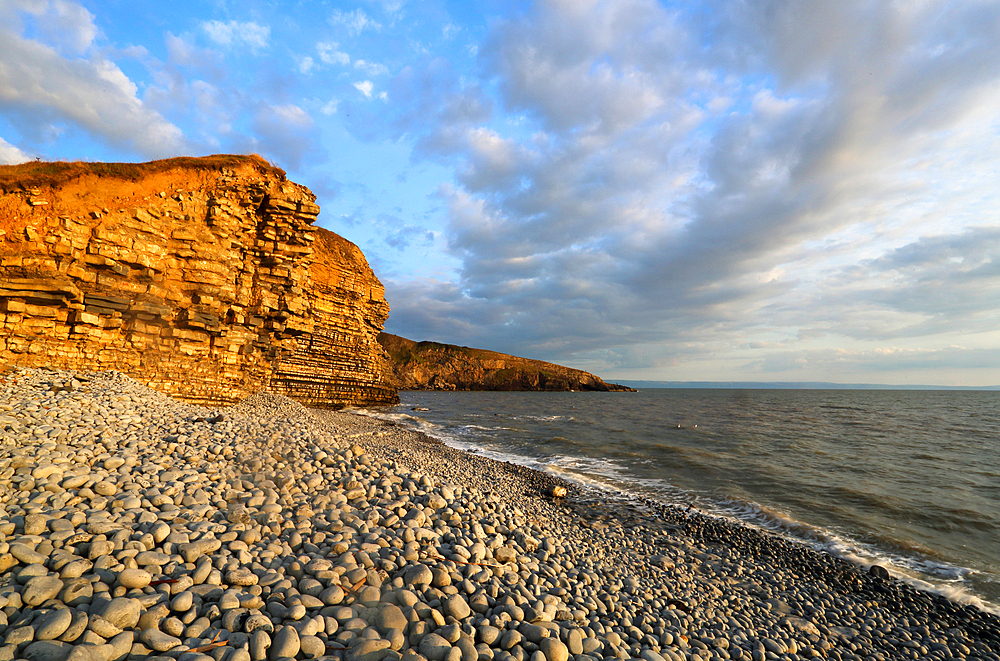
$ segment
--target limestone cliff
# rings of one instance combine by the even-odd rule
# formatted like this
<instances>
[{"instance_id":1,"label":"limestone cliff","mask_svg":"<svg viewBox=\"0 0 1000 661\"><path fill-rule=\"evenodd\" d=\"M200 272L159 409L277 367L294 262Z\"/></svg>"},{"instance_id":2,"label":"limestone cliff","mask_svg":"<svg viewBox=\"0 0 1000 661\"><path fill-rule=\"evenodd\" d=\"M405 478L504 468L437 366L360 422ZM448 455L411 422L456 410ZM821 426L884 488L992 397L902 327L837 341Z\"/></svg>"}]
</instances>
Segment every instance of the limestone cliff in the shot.
<instances>
[{"instance_id":1,"label":"limestone cliff","mask_svg":"<svg viewBox=\"0 0 1000 661\"><path fill-rule=\"evenodd\" d=\"M116 369L181 400L204 404L232 403L259 389L283 394L312 407L397 402L389 377L387 357L376 338L389 313L383 288L357 247L335 234L312 226L320 210L311 191L286 179L284 172L253 155L171 159L143 164L36 163L0 167L0 363L84 370Z\"/></svg>"},{"instance_id":2,"label":"limestone cliff","mask_svg":"<svg viewBox=\"0 0 1000 661\"><path fill-rule=\"evenodd\" d=\"M431 342L415 342L389 333L379 333L378 340L391 357L396 387L400 390L486 390L509 391L634 391L626 386L607 383L590 373L541 361L521 358L496 352Z\"/></svg>"}]
</instances>

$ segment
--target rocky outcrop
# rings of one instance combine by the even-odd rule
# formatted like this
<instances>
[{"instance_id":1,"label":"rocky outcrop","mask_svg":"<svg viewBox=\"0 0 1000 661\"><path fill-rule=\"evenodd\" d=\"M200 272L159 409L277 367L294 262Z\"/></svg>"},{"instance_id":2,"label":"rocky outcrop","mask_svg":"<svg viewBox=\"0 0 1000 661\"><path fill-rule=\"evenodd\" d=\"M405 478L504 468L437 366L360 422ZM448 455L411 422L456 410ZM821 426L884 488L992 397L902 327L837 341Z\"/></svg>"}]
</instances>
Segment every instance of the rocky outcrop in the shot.
<instances>
[{"instance_id":1,"label":"rocky outcrop","mask_svg":"<svg viewBox=\"0 0 1000 661\"><path fill-rule=\"evenodd\" d=\"M393 403L398 399L389 379L387 356L376 339L389 313L382 286L357 247L337 235L312 225L320 211L313 194L258 157L219 156L194 159L181 158L142 164L39 163L0 167L0 364L88 370L116 369L181 400L203 404L229 404L261 390L282 394L310 406L335 408L347 404Z\"/></svg>"},{"instance_id":2,"label":"rocky outcrop","mask_svg":"<svg viewBox=\"0 0 1000 661\"><path fill-rule=\"evenodd\" d=\"M391 357L395 386L400 390L485 390L510 391L634 391L629 387L607 383L590 373L541 361L521 358L496 352L433 342L415 342L389 333L379 333L378 340Z\"/></svg>"}]
</instances>

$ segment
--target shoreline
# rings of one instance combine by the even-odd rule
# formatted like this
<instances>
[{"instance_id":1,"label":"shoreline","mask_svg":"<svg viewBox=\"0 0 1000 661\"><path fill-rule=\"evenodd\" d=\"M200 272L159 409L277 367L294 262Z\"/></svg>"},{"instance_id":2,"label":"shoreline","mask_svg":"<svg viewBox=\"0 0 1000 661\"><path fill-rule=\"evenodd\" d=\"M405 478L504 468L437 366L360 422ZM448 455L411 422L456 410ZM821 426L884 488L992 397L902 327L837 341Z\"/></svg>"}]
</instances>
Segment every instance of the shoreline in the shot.
<instances>
[{"instance_id":1,"label":"shoreline","mask_svg":"<svg viewBox=\"0 0 1000 661\"><path fill-rule=\"evenodd\" d=\"M1000 660L1000 619L756 529L650 502L639 505L603 502L599 493L572 485L564 502L542 497L560 478L456 449L392 422L340 412L308 410L280 396L256 395L231 408L207 409L175 402L119 374L21 370L3 375L0 397L0 658L97 659L107 661L160 656L191 661L247 661L325 657L362 661L591 661L610 659L976 658Z\"/></svg>"},{"instance_id":2,"label":"shoreline","mask_svg":"<svg viewBox=\"0 0 1000 661\"><path fill-rule=\"evenodd\" d=\"M400 406L361 412L428 433L454 447L521 464L601 491L609 498L661 503L686 508L693 506L703 514L756 528L867 568L874 564L885 567L892 577L917 588L1000 615L1000 584L995 566L994 539L977 527L978 534L964 530L963 508L972 507L986 521L996 521L995 509L975 498L966 504L942 501L953 510L933 512L938 492L947 482L947 470L926 477L927 491L913 492L911 506L879 500L881 494L896 493L905 504L908 491L892 492L902 478L915 475L923 461L909 467L901 455L879 465L893 482L883 486L879 481L838 484L836 478L843 470L850 479L857 474L847 456L834 465L838 450L827 453L821 433L817 435L819 447L803 452L804 444L761 460L748 450L755 444L766 455L790 441L788 432L780 430L769 438L752 430L729 427L714 408L703 415L699 429L674 433L672 424L661 425L645 406L627 406L628 412L618 415L616 398L596 396L583 405L573 405L570 398L549 398L539 402L519 397L506 398L497 393L468 397L443 395L439 398L411 393ZM670 396L644 403L670 406L668 417L690 415L692 398ZM961 478L961 466L945 464L953 479ZM789 470L797 459L808 462L803 471ZM822 456L827 468L818 471L813 456ZM708 446L701 448L696 433L706 432ZM799 423L798 435L808 439L811 431ZM609 435L622 441L601 447ZM722 443L721 456L713 453L710 446ZM774 460L774 481L766 468ZM809 402L825 409L825 400ZM956 526L955 534L937 534Z\"/></svg>"}]
</instances>

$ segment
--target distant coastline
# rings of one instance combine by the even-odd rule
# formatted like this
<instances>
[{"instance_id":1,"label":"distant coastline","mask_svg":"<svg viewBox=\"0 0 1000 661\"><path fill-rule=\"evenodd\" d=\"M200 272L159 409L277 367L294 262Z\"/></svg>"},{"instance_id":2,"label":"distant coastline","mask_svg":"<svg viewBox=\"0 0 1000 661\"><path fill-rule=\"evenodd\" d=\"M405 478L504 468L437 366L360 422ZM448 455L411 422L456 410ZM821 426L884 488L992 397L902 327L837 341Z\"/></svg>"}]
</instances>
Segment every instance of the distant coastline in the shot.
<instances>
[{"instance_id":1,"label":"distant coastline","mask_svg":"<svg viewBox=\"0 0 1000 661\"><path fill-rule=\"evenodd\" d=\"M655 381L620 379L620 383L637 389L650 388L711 389L807 389L830 390L919 390L966 391L1000 391L1000 385L986 386L950 386L917 384L909 385L869 384L850 384L826 382L761 382L743 381L725 382L695 381Z\"/></svg>"}]
</instances>

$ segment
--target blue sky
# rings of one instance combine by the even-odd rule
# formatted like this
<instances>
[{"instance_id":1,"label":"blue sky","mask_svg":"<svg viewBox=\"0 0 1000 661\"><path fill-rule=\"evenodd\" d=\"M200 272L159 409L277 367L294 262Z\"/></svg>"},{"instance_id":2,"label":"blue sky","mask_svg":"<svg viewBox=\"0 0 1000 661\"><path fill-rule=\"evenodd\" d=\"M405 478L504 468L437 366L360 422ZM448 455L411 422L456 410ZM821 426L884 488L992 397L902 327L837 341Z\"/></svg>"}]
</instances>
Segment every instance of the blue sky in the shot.
<instances>
[{"instance_id":1,"label":"blue sky","mask_svg":"<svg viewBox=\"0 0 1000 661\"><path fill-rule=\"evenodd\" d=\"M612 379L814 381L993 385L1000 377L1000 2L796 0L466 2L387 0L344 2L0 0L0 163L42 159L135 161L179 155L258 152L318 194L322 225L360 245L385 286L392 311L386 330L405 336L482 347L579 367Z\"/></svg>"}]
</instances>

